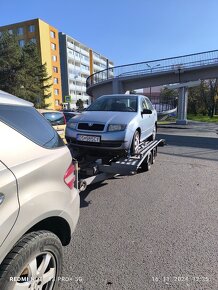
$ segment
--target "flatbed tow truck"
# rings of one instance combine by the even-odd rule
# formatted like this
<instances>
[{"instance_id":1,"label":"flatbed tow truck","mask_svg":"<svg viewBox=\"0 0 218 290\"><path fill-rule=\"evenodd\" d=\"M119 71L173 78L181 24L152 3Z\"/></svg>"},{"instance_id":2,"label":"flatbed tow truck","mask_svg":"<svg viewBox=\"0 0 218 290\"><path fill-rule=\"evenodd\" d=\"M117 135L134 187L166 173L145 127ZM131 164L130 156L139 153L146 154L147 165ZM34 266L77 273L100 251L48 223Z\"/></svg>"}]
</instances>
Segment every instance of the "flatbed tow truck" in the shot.
<instances>
[{"instance_id":1,"label":"flatbed tow truck","mask_svg":"<svg viewBox=\"0 0 218 290\"><path fill-rule=\"evenodd\" d=\"M165 142L164 138L159 140L149 141L140 143L138 153L137 155L131 156L130 153L125 157L115 157L109 160L105 160L105 158L97 158L94 156L88 154L79 157L74 155L74 151L70 146L69 148L71 152L75 168L78 173L76 180L76 186L80 191L84 191L88 185L101 182L108 179L118 175L131 175L135 174L140 170L146 171L150 170L151 166L155 161L157 154L157 146L165 146Z\"/></svg>"}]
</instances>

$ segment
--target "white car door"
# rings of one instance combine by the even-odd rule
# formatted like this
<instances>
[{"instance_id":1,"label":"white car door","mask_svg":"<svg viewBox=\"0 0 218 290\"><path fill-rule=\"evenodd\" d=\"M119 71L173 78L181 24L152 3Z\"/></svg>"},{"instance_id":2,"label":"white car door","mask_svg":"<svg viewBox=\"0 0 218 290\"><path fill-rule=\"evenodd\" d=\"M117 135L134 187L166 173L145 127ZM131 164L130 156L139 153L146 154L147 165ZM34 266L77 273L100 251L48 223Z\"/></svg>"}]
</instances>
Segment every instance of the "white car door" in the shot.
<instances>
[{"instance_id":1,"label":"white car door","mask_svg":"<svg viewBox=\"0 0 218 290\"><path fill-rule=\"evenodd\" d=\"M148 98L145 98L147 104L148 110L149 108L152 112L153 113L149 115L150 119L150 125L151 127L149 129L151 135L153 132L154 127L156 122L157 122L157 113L153 106L151 102Z\"/></svg>"},{"instance_id":2,"label":"white car door","mask_svg":"<svg viewBox=\"0 0 218 290\"><path fill-rule=\"evenodd\" d=\"M17 185L15 177L11 171L0 161L0 234L1 232L0 239L0 247L9 233L15 222L19 211L19 206L17 192Z\"/></svg>"},{"instance_id":3,"label":"white car door","mask_svg":"<svg viewBox=\"0 0 218 290\"><path fill-rule=\"evenodd\" d=\"M147 102L145 97L142 97L140 102L141 118L140 126L141 128L141 140L143 140L147 138L152 134L153 128L153 119L152 114L142 114L143 110L145 109L149 109Z\"/></svg>"}]
</instances>

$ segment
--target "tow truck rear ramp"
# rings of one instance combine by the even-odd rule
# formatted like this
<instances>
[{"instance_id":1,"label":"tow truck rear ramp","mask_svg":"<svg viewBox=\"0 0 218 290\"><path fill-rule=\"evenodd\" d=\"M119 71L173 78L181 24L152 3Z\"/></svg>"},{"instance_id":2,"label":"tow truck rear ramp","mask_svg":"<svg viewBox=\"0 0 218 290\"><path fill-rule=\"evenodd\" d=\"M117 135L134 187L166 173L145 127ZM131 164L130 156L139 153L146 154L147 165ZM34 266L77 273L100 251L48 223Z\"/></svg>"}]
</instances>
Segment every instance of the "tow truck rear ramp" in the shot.
<instances>
[{"instance_id":1,"label":"tow truck rear ramp","mask_svg":"<svg viewBox=\"0 0 218 290\"><path fill-rule=\"evenodd\" d=\"M149 141L140 143L139 148L139 153L133 156L121 157L117 159L115 158L109 162L108 161L105 165L102 161L102 159L91 158L82 162L78 161L74 161L75 166L77 167L78 173L78 177L76 180L77 187L80 191L84 191L88 185L104 181L117 175L132 175L136 173L140 169L146 171L150 170L151 165L155 162L155 160L157 153L157 146L164 146L166 143L164 138L159 140ZM73 152L71 152L74 160Z\"/></svg>"}]
</instances>

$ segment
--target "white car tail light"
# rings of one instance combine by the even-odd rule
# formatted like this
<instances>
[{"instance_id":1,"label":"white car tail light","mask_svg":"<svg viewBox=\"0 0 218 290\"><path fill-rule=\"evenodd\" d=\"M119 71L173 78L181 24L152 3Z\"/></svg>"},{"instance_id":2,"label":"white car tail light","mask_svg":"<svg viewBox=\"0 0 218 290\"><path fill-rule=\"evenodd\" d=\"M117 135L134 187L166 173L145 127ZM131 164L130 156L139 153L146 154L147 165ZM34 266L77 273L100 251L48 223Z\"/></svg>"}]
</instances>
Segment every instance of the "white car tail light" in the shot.
<instances>
[{"instance_id":1,"label":"white car tail light","mask_svg":"<svg viewBox=\"0 0 218 290\"><path fill-rule=\"evenodd\" d=\"M64 176L64 181L69 188L71 189L74 187L75 177L75 173L74 175L75 168L73 164L71 164L67 170Z\"/></svg>"}]
</instances>

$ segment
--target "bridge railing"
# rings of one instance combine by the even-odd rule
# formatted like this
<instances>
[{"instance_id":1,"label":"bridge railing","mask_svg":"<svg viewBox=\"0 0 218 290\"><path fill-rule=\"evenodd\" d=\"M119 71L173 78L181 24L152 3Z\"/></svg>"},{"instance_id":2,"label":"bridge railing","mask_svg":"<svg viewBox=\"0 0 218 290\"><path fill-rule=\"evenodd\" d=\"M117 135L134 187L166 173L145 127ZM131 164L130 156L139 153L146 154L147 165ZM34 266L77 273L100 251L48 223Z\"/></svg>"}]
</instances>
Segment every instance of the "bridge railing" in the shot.
<instances>
[{"instance_id":1,"label":"bridge railing","mask_svg":"<svg viewBox=\"0 0 218 290\"><path fill-rule=\"evenodd\" d=\"M110 79L141 75L158 73L163 72L171 71L175 71L175 73L179 73L183 71L183 69L212 65L218 64L218 50L209 51L200 53L192 54L181 56L169 58L150 61L143 62L132 64L125 65L112 67L95 73L88 77L86 83L87 88Z\"/></svg>"},{"instance_id":2,"label":"bridge railing","mask_svg":"<svg viewBox=\"0 0 218 290\"><path fill-rule=\"evenodd\" d=\"M173 96L162 96L161 94L158 96L151 96L147 95L150 99L153 105L153 106L156 110L158 114L163 112L172 110L176 108L177 108L178 104L178 98Z\"/></svg>"}]
</instances>

